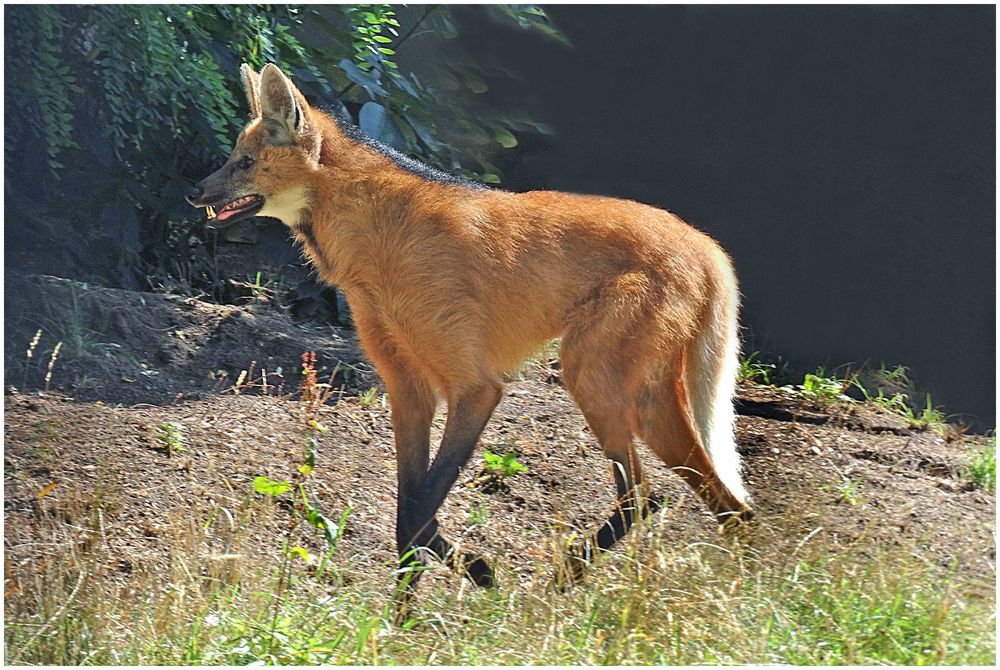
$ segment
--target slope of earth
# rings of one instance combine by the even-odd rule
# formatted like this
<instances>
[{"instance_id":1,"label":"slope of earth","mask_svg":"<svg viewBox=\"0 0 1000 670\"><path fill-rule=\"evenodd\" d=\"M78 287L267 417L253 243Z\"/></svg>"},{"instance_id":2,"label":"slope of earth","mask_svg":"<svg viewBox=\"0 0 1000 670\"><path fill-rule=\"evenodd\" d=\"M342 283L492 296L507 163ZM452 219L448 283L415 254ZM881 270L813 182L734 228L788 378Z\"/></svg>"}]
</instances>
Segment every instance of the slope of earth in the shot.
<instances>
[{"instance_id":1,"label":"slope of earth","mask_svg":"<svg viewBox=\"0 0 1000 670\"><path fill-rule=\"evenodd\" d=\"M224 394L172 405L111 406L47 396L11 394L5 398L5 552L9 567L32 569L62 551L93 553L95 576L125 581L135 571L155 572L165 568L179 539L196 533L199 556L240 556L251 563L273 553L292 515L283 507L255 509L252 482L259 475L287 482L302 462L306 431L303 403L288 398ZM938 564L989 579L995 570L994 497L959 478L969 440L947 442L930 432L873 432L856 428L741 416L737 434L758 513L757 525L767 527L771 518L825 535L834 546L864 548L865 542L919 540ZM563 388L538 376L513 382L483 437L482 446L498 453L513 452L528 469L495 489L469 486L477 481L479 457L467 467L440 515L445 533L468 547L496 557L507 578L528 579L554 528L589 528L605 519L614 500L610 467ZM354 396L320 409L319 459L311 480L322 509L332 518L350 509L340 551L357 575L388 575L394 555L393 526L395 499L394 447L385 399L364 400ZM717 536L714 523L692 493L644 448L641 457L653 489L668 498L658 522L676 542L711 541ZM178 425L182 448L168 452L163 424ZM102 512L97 527L87 522L96 507ZM441 437L442 419L437 418L434 438Z\"/></svg>"},{"instance_id":2,"label":"slope of earth","mask_svg":"<svg viewBox=\"0 0 1000 670\"><path fill-rule=\"evenodd\" d=\"M51 276L9 274L5 277L4 366L5 386L23 391L45 388L60 389L76 399L127 403L161 403L201 397L234 384L243 370L259 382L266 373L268 383L278 388L291 370L292 388L298 383L299 358L304 351L316 351L321 372L330 373L338 361L357 363L352 367L341 367L338 381L347 383L349 388L370 376L371 369L360 361L360 355L349 331L311 322L296 322L265 293L248 296L244 306L214 304L179 295L114 289Z\"/></svg>"},{"instance_id":3,"label":"slope of earth","mask_svg":"<svg viewBox=\"0 0 1000 670\"><path fill-rule=\"evenodd\" d=\"M359 361L349 336L300 329L276 309L257 313L148 294L103 290L99 295L54 279L33 282L22 289L51 284L43 300L63 299L83 334L105 328L100 340L87 340L64 370L91 375L91 382L46 393L9 387L5 396L4 520L5 600L8 621L33 621L20 648L29 650L50 624L77 608L92 607L106 620L145 603L154 622L172 608L184 609L208 582L230 584L281 563L284 546L300 546L317 557L328 551L322 535L298 519L295 500L304 494L330 519L344 524L334 552L338 583L364 585L387 600L394 583L395 464L388 399L377 389L363 392L378 380ZM971 450L984 448L984 438L960 436L947 440L930 431L912 431L899 417L862 404L818 406L774 387L746 385L740 389L737 435L758 517L735 541L754 555L791 558L814 547L813 556L848 554L861 559L897 549L899 565L919 561L944 579L961 578L965 591L991 601L995 590L995 495L971 484L964 473ZM506 395L484 433L481 446L499 454L512 453L528 469L498 483L485 476L480 449L464 471L440 513L442 532L462 546L495 560L501 593L551 582L560 547L571 533L599 525L612 510L612 469L560 382L558 368L532 364L508 384ZM690 490L641 446L641 459L653 490L665 498L664 509L614 551L632 553L651 543L725 548L713 520ZM302 490L270 497L254 492L255 478L297 482L309 431L307 408L292 387L271 376L279 363L291 370L302 351L334 343L320 353L330 373L339 359L358 372L345 385L338 375L319 414L318 456ZM37 314L20 314L15 346L8 330L8 365L34 330ZM464 583L446 570L432 570L426 582L462 589ZM236 384L251 359L271 368L266 387L258 367ZM139 383L121 382L121 377L143 370L158 372ZM87 658L64 650L42 660ZM440 438L444 418L437 417L432 438Z\"/></svg>"}]
</instances>

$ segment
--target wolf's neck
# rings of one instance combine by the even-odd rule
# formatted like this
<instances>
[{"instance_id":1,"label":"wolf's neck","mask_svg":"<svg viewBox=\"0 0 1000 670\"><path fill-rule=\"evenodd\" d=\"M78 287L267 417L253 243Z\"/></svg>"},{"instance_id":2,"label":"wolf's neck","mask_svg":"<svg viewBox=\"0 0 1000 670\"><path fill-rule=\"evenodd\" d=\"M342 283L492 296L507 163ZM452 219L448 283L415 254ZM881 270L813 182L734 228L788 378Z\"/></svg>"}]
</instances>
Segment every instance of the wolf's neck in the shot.
<instances>
[{"instance_id":1,"label":"wolf's neck","mask_svg":"<svg viewBox=\"0 0 1000 670\"><path fill-rule=\"evenodd\" d=\"M268 198L263 209L259 213L259 215L277 218L289 227L294 229L300 222L310 206L309 190L302 186L272 198Z\"/></svg>"}]
</instances>

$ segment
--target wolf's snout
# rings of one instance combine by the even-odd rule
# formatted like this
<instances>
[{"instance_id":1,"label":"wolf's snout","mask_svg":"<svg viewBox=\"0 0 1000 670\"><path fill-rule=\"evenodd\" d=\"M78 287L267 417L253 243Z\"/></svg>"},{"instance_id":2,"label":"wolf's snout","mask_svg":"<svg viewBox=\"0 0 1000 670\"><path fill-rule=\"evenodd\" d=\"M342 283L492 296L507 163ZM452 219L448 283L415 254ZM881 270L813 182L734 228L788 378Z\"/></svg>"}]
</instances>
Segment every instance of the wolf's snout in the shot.
<instances>
[{"instance_id":1,"label":"wolf's snout","mask_svg":"<svg viewBox=\"0 0 1000 670\"><path fill-rule=\"evenodd\" d=\"M186 196L186 200L193 206L198 206L197 202L204 194L204 188L200 185L195 185L189 192Z\"/></svg>"}]
</instances>

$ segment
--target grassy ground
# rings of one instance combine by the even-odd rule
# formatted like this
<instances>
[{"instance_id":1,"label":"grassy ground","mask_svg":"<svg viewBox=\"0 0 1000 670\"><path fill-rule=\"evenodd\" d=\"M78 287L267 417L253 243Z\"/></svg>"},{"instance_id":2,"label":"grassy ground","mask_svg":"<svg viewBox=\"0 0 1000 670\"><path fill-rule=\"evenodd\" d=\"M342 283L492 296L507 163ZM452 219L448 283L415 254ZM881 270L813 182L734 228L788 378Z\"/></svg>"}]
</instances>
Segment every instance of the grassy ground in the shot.
<instances>
[{"instance_id":1,"label":"grassy ground","mask_svg":"<svg viewBox=\"0 0 1000 670\"><path fill-rule=\"evenodd\" d=\"M90 579L85 554L66 554L21 584L20 607L7 615L5 635L7 663L148 665L277 663L284 664L698 664L709 663L876 664L993 664L995 657L995 607L990 585L929 563L919 546L889 546L860 541L856 547L832 547L821 523L804 536L791 529L801 525L778 519L739 538L719 537L718 542L677 545L663 531L670 509L632 535L621 549L599 559L584 584L563 595L552 590L543 564L529 577L501 571L499 590L478 590L441 569L431 568L421 583L412 615L402 626L392 624L391 583L381 575L354 576L335 546L327 556L304 556L273 546L272 561L254 567L237 557L202 556L195 545L175 544L169 574L133 575L126 585ZM258 500L243 509L245 517L281 514L274 501ZM556 539L536 559L546 563Z\"/></svg>"},{"instance_id":2,"label":"grassy ground","mask_svg":"<svg viewBox=\"0 0 1000 670\"><path fill-rule=\"evenodd\" d=\"M612 500L609 466L550 366L511 384L482 441L499 458L513 453L527 470L512 468L502 486L479 486L484 472L479 453L460 478L441 512L442 529L454 540L495 560L500 588L480 591L439 565L426 569L408 620L394 622L394 458L387 400L378 389L329 398L329 403L249 393L250 385L190 402L132 405L84 402L52 394L8 394L5 398L5 662L14 665L402 664L421 665L591 664L595 665L812 664L995 665L995 442L915 424L889 401L853 403L841 398L846 381L814 376L799 388L741 387L742 406L737 435L759 516L735 535L720 535L694 494L645 451L647 479L668 504L593 565L585 582L562 594L551 585L572 528L592 528L606 517Z\"/></svg>"}]
</instances>

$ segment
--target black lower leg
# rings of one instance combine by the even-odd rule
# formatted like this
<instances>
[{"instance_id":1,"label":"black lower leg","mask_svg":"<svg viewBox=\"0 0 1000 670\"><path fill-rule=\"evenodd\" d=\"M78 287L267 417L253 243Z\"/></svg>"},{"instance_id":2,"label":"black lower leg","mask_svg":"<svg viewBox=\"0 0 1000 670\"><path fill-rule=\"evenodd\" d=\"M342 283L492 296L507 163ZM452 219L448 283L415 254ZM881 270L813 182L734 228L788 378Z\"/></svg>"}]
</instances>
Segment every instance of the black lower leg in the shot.
<instances>
[{"instance_id":1,"label":"black lower leg","mask_svg":"<svg viewBox=\"0 0 1000 670\"><path fill-rule=\"evenodd\" d=\"M637 518L641 518L653 511L648 509L641 473L634 451L630 445L625 453L612 456L613 472L617 494L616 508L614 512L596 534L596 546L600 551L608 550L627 533Z\"/></svg>"},{"instance_id":2,"label":"black lower leg","mask_svg":"<svg viewBox=\"0 0 1000 670\"><path fill-rule=\"evenodd\" d=\"M399 578L401 582L405 581L411 591L423 569L420 553L421 548L428 551L436 558L458 572L478 586L491 587L495 584L493 572L486 560L475 554L457 551L439 532L437 519L432 516L430 521L421 525L418 531L404 530L415 526L401 513L397 520L397 528L402 530L396 533L400 556L400 569Z\"/></svg>"},{"instance_id":3,"label":"black lower leg","mask_svg":"<svg viewBox=\"0 0 1000 670\"><path fill-rule=\"evenodd\" d=\"M618 497L615 511L595 534L568 548L565 562L556 580L558 588L562 590L581 579L595 553L607 551L619 540L624 537L638 518L643 518L659 509L661 500L646 497L641 475L634 453L630 448L626 453L616 458L612 458L615 467L613 471Z\"/></svg>"},{"instance_id":4,"label":"black lower leg","mask_svg":"<svg viewBox=\"0 0 1000 670\"><path fill-rule=\"evenodd\" d=\"M486 561L475 555L455 552L451 546L439 533L435 514L459 475L461 469L469 459L484 427L501 396L500 384L486 384L470 391L449 404L448 418L442 442L437 454L414 494L406 502L406 511L400 510L396 527L410 531L408 538L405 533L396 535L402 553L404 541L407 546L414 544L428 548L449 565L479 586L493 586L493 573Z\"/></svg>"},{"instance_id":5,"label":"black lower leg","mask_svg":"<svg viewBox=\"0 0 1000 670\"><path fill-rule=\"evenodd\" d=\"M619 540L627 534L637 518L643 518L657 511L660 506L660 501L652 498L646 499L642 496L636 495L634 491L626 495L623 499L619 500L616 511L599 530L596 536L596 544L598 549L604 551L609 549Z\"/></svg>"},{"instance_id":6,"label":"black lower leg","mask_svg":"<svg viewBox=\"0 0 1000 670\"><path fill-rule=\"evenodd\" d=\"M597 532L568 548L565 560L556 578L556 586L561 592L582 579L590 562L597 554L608 550L627 533L637 518L644 518L660 509L661 501L657 498L644 499L634 495L630 495L618 502L617 510Z\"/></svg>"},{"instance_id":7,"label":"black lower leg","mask_svg":"<svg viewBox=\"0 0 1000 670\"><path fill-rule=\"evenodd\" d=\"M495 579L493 571L488 562L480 556L470 553L464 553L458 554L453 552L448 562L451 567L478 586L487 588L495 586Z\"/></svg>"}]
</instances>

